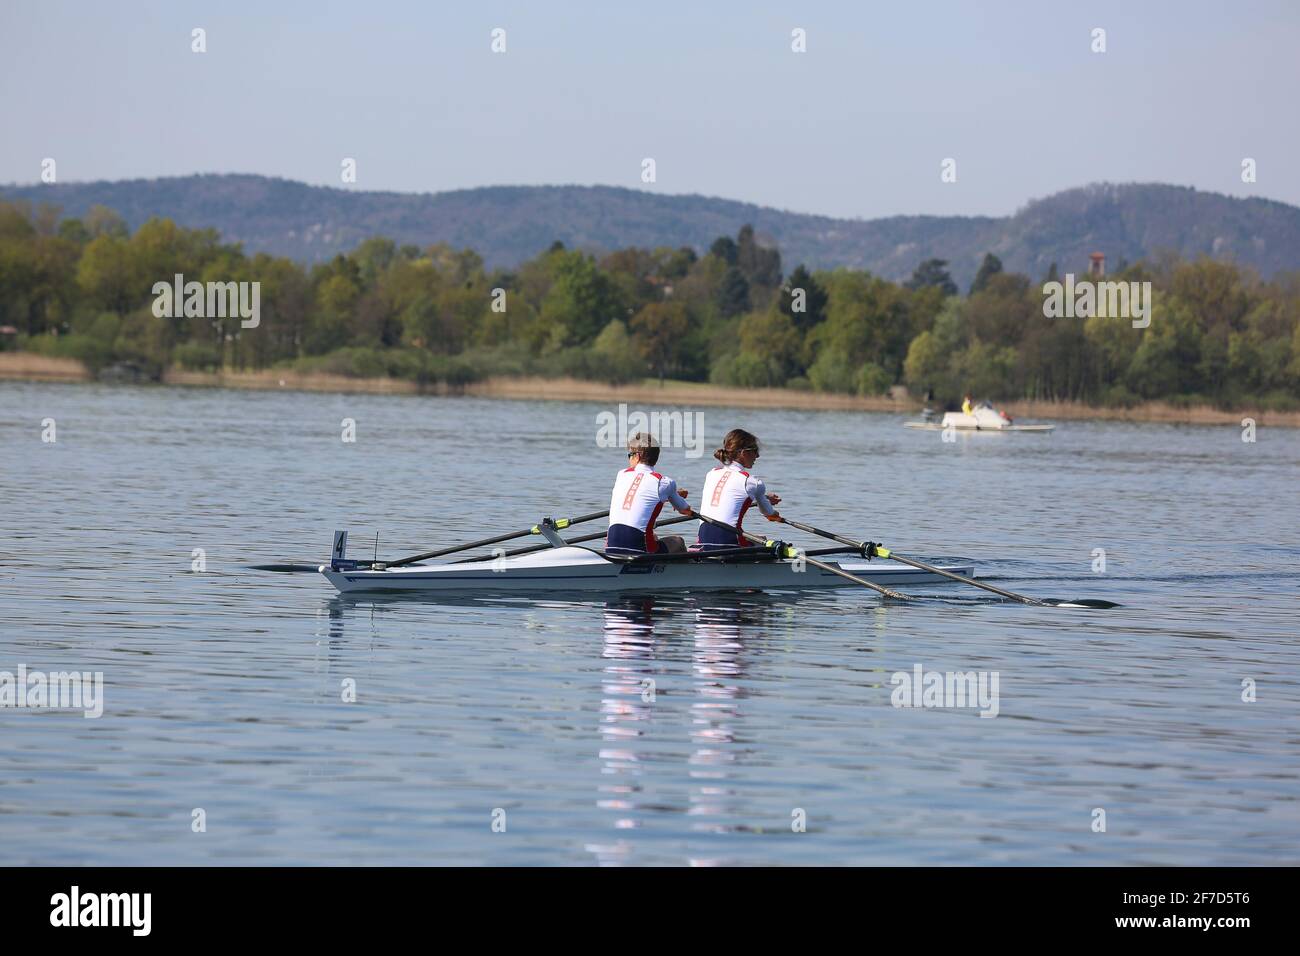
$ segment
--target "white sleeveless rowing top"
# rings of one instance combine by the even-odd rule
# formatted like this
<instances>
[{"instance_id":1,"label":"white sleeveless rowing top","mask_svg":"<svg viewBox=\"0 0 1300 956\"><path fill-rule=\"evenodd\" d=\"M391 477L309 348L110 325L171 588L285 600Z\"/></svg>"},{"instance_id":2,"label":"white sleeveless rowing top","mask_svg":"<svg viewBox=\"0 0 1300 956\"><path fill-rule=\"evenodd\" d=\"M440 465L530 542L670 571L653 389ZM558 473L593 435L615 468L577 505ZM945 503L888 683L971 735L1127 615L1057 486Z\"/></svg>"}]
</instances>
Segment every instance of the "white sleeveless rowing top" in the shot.
<instances>
[{"instance_id":1,"label":"white sleeveless rowing top","mask_svg":"<svg viewBox=\"0 0 1300 956\"><path fill-rule=\"evenodd\" d=\"M703 515L739 528L749 507L756 503L764 515L772 515L775 510L766 495L764 482L741 468L736 461L726 465L713 468L706 477L701 495L699 512Z\"/></svg>"},{"instance_id":2,"label":"white sleeveless rowing top","mask_svg":"<svg viewBox=\"0 0 1300 956\"><path fill-rule=\"evenodd\" d=\"M618 473L612 493L609 515L609 525L623 524L644 532L651 528L665 502L671 503L675 508L685 509L690 506L677 492L676 481L651 470L650 466L643 463Z\"/></svg>"}]
</instances>

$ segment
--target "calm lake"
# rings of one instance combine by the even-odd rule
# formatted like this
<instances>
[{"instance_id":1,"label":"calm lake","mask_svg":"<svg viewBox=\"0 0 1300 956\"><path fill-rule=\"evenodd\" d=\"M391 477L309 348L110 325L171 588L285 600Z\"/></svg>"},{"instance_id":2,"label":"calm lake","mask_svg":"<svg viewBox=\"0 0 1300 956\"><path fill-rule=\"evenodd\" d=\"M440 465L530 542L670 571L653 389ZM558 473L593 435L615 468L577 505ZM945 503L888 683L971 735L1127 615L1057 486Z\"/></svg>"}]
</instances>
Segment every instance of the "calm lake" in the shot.
<instances>
[{"instance_id":1,"label":"calm lake","mask_svg":"<svg viewBox=\"0 0 1300 956\"><path fill-rule=\"evenodd\" d=\"M885 605L867 590L655 596L341 600L320 575L250 572L252 562L327 561L333 528L349 528L353 555L399 556L605 507L623 452L597 443L599 404L0 383L0 672L102 671L103 714L0 707L0 860L7 864L1252 864L1300 862L1300 431L1262 427L1250 444L1240 428L1062 422L1052 435L963 435L951 444L885 414L702 409L703 456L667 448L659 466L696 496L723 432L740 425L763 439L759 472L790 516L922 556L971 558L981 576L1033 596L1109 598L1124 607L1088 612L990 602L961 584L932 591L962 600ZM969 707L896 708L894 673L997 672L997 716ZM341 441L343 419L355 420L355 442Z\"/></svg>"}]
</instances>

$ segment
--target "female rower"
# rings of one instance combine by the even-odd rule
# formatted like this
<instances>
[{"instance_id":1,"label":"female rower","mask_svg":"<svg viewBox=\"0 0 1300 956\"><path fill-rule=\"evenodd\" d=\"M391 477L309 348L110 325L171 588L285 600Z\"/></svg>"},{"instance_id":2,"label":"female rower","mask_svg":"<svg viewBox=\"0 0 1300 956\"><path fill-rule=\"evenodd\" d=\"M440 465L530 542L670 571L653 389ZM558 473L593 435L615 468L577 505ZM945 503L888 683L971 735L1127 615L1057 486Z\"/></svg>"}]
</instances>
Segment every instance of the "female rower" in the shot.
<instances>
[{"instance_id":1,"label":"female rower","mask_svg":"<svg viewBox=\"0 0 1300 956\"><path fill-rule=\"evenodd\" d=\"M606 544L606 550L628 553L684 552L686 547L680 535L657 539L654 533L654 524L665 502L671 504L682 515L690 515L690 507L685 498L688 493L685 489L678 490L675 481L653 470L660 454L660 447L652 435L642 432L632 436L628 443L629 468L618 473L612 493Z\"/></svg>"},{"instance_id":2,"label":"female rower","mask_svg":"<svg viewBox=\"0 0 1300 956\"><path fill-rule=\"evenodd\" d=\"M743 520L748 509L756 503L768 521L780 521L781 517L774 507L782 501L777 494L768 495L763 481L749 472L760 455L758 438L745 430L734 429L725 436L722 447L715 451L714 456L721 464L710 471L706 478L701 499L700 513L743 531ZM702 521L696 547L705 550L721 547L749 546L750 542L744 537Z\"/></svg>"}]
</instances>

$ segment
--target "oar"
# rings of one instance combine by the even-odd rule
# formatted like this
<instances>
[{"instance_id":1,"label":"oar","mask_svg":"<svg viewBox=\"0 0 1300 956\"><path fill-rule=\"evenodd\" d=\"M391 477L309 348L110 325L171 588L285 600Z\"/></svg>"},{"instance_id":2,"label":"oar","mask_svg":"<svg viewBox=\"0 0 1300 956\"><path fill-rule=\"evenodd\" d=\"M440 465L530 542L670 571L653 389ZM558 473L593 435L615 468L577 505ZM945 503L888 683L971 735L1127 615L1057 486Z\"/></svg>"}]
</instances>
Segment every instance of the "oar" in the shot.
<instances>
[{"instance_id":1,"label":"oar","mask_svg":"<svg viewBox=\"0 0 1300 956\"><path fill-rule=\"evenodd\" d=\"M503 534L464 544L418 554L386 562L377 562L376 567L390 568L415 563L420 561L465 551L527 536L541 533L539 524L521 531ZM609 511L602 511L565 519L555 519L554 528L562 529L575 524L607 517Z\"/></svg>"},{"instance_id":2,"label":"oar","mask_svg":"<svg viewBox=\"0 0 1300 956\"><path fill-rule=\"evenodd\" d=\"M829 563L821 561L791 547L782 557L801 557L806 563L823 570L840 576L876 591L886 597L902 600L915 600L914 597L871 582ZM736 534L738 538L742 536L762 541L765 546L771 547L776 543L760 535L741 531L737 528L720 521L699 514L692 510L690 516L712 525Z\"/></svg>"},{"instance_id":3,"label":"oar","mask_svg":"<svg viewBox=\"0 0 1300 956\"><path fill-rule=\"evenodd\" d=\"M464 551L526 536L540 533L540 527L536 525L526 530L497 536L491 538L399 559L391 562L373 562L371 566L378 569L409 564L427 559ZM316 573L321 564L279 563L246 566L253 570L285 573L306 572ZM564 528L571 525L606 517L609 512L604 511L565 519L557 519L555 523L557 528ZM511 554L525 553L550 548L549 544L506 553ZM590 540L604 535L602 533L574 540Z\"/></svg>"},{"instance_id":4,"label":"oar","mask_svg":"<svg viewBox=\"0 0 1300 956\"><path fill-rule=\"evenodd\" d=\"M1067 601L1059 599L1038 599L1019 594L930 565L869 542L859 542L834 533L783 517L782 522L799 530L840 542L860 550L865 556L870 548L872 554L900 562L934 574L977 587L1030 606L1054 606L1105 609L1120 606L1113 602L1095 599L1083 599Z\"/></svg>"},{"instance_id":5,"label":"oar","mask_svg":"<svg viewBox=\"0 0 1300 956\"><path fill-rule=\"evenodd\" d=\"M500 555L477 555L472 557L460 559L454 563L469 563L493 560L499 557L513 557L551 549L552 545L548 543L507 550ZM603 531L568 539L568 544L575 544L604 538L608 535L606 531ZM694 520L692 516L680 516L656 522L656 529L673 524Z\"/></svg>"}]
</instances>

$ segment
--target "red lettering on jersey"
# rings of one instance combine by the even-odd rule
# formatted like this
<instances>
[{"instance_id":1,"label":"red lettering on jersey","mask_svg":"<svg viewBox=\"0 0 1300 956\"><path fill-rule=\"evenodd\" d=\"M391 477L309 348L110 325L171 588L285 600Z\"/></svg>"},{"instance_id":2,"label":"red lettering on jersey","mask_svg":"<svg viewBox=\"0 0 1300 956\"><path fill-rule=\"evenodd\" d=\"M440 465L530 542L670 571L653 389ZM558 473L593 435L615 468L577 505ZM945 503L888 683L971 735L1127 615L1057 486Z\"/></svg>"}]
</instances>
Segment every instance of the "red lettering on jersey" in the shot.
<instances>
[{"instance_id":1,"label":"red lettering on jersey","mask_svg":"<svg viewBox=\"0 0 1300 956\"><path fill-rule=\"evenodd\" d=\"M727 469L716 484L714 492L711 499L711 506L719 506L721 497L724 487L730 476L733 472L729 469Z\"/></svg>"},{"instance_id":2,"label":"red lettering on jersey","mask_svg":"<svg viewBox=\"0 0 1300 956\"><path fill-rule=\"evenodd\" d=\"M625 496L622 506L622 510L630 510L636 493L645 473L638 473L629 488Z\"/></svg>"}]
</instances>

